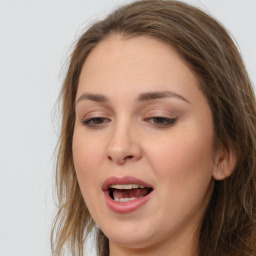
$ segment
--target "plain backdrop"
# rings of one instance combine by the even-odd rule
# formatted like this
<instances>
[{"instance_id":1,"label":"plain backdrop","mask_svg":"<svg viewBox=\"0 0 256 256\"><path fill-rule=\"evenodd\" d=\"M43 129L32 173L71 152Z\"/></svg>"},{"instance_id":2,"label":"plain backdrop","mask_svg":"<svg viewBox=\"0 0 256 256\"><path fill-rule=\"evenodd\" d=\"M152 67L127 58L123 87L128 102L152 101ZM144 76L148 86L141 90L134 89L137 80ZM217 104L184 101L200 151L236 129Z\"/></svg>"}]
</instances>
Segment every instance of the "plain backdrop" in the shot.
<instances>
[{"instance_id":1,"label":"plain backdrop","mask_svg":"<svg viewBox=\"0 0 256 256\"><path fill-rule=\"evenodd\" d=\"M55 158L54 151L57 140L58 130L58 120L54 106L65 74L65 64L75 39L80 35L85 26L100 18L105 17L114 7L128 1L114 0L71 0L0 0L0 116L1 120L0 133L0 250L0 256L45 256L50 255L50 228L55 207L52 189L54 164ZM199 0L185 0L187 2L198 6L220 20L236 39L253 83L256 83L256 51L255 47L256 35L256 0L250 0ZM89 248L89 256L95 255Z\"/></svg>"}]
</instances>

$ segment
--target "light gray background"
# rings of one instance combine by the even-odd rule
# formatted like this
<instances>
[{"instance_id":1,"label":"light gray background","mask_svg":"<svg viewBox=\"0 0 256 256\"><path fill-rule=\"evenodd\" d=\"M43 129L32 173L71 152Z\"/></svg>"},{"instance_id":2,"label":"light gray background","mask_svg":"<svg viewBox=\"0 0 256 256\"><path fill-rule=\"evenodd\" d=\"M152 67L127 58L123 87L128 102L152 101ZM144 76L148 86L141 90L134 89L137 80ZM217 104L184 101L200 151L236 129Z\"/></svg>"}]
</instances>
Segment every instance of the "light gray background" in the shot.
<instances>
[{"instance_id":1,"label":"light gray background","mask_svg":"<svg viewBox=\"0 0 256 256\"><path fill-rule=\"evenodd\" d=\"M128 1L106 0L22 0L0 0L0 116L1 120L0 135L0 256L41 256L50 255L50 248L49 241L51 221L53 217L54 206L52 192L52 187L54 163L54 148L57 140L58 124L54 111L54 106L65 72L65 62L74 42L86 25L97 19L106 15L115 6ZM256 81L256 52L255 48L256 34L256 0L200 0L185 0L209 12L223 23L234 36L239 46L254 85Z\"/></svg>"}]
</instances>

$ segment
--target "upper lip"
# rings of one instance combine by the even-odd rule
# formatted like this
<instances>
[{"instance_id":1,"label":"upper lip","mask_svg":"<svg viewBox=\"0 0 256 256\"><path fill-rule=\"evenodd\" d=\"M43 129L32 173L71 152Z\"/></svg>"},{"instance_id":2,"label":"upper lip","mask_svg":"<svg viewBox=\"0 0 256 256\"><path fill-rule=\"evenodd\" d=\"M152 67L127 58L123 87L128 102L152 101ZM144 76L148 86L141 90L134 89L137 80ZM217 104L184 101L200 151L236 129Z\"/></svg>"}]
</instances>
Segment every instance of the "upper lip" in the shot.
<instances>
[{"instance_id":1,"label":"upper lip","mask_svg":"<svg viewBox=\"0 0 256 256\"><path fill-rule=\"evenodd\" d=\"M152 185L149 184L137 178L130 176L126 176L124 177L110 177L106 179L102 185L102 189L104 192L108 190L111 185L115 185L120 184L120 185L129 184L135 184L149 188L153 188Z\"/></svg>"}]
</instances>

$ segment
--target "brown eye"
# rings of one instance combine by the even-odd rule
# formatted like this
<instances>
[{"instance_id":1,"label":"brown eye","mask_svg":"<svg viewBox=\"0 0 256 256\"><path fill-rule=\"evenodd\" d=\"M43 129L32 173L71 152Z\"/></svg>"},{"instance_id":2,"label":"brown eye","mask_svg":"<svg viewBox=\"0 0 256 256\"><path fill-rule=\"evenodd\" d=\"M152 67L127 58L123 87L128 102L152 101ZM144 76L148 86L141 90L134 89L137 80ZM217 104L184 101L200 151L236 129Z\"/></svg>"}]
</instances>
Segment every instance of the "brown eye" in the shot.
<instances>
[{"instance_id":1,"label":"brown eye","mask_svg":"<svg viewBox=\"0 0 256 256\"><path fill-rule=\"evenodd\" d=\"M159 127L168 127L175 123L175 122L177 119L162 117L153 117L146 119L146 121L155 125Z\"/></svg>"},{"instance_id":2,"label":"brown eye","mask_svg":"<svg viewBox=\"0 0 256 256\"><path fill-rule=\"evenodd\" d=\"M82 121L82 123L86 126L90 127L91 128L96 128L100 127L105 124L110 122L110 120L106 118L100 117L96 117L94 118L90 118Z\"/></svg>"}]
</instances>

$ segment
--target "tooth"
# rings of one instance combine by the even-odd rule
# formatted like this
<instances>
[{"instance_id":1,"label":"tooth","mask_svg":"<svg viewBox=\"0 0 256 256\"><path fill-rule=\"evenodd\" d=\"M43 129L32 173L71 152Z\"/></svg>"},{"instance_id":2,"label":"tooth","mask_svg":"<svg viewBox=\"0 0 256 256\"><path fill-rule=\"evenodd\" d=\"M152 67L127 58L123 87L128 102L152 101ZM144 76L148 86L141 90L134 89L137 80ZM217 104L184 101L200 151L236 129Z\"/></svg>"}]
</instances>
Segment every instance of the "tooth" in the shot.
<instances>
[{"instance_id":1,"label":"tooth","mask_svg":"<svg viewBox=\"0 0 256 256\"><path fill-rule=\"evenodd\" d=\"M109 186L112 188L119 189L132 189L143 188L145 187L140 185L134 184L125 184L119 185L121 184L117 184Z\"/></svg>"},{"instance_id":2,"label":"tooth","mask_svg":"<svg viewBox=\"0 0 256 256\"><path fill-rule=\"evenodd\" d=\"M132 201L138 198L134 197L132 198L122 198L121 197L120 202L127 202Z\"/></svg>"},{"instance_id":3,"label":"tooth","mask_svg":"<svg viewBox=\"0 0 256 256\"><path fill-rule=\"evenodd\" d=\"M121 202L126 202L135 200L141 198L142 196L138 197L126 198L119 198L121 199L115 198L114 197L114 201Z\"/></svg>"},{"instance_id":4,"label":"tooth","mask_svg":"<svg viewBox=\"0 0 256 256\"><path fill-rule=\"evenodd\" d=\"M133 184L127 184L121 185L115 184L117 185L111 185L111 188L120 189L132 189L133 188Z\"/></svg>"},{"instance_id":5,"label":"tooth","mask_svg":"<svg viewBox=\"0 0 256 256\"><path fill-rule=\"evenodd\" d=\"M126 202L131 201L137 198L122 198L121 197L120 202Z\"/></svg>"}]
</instances>

